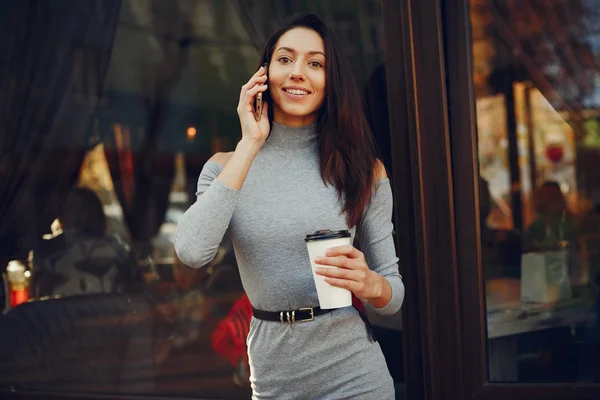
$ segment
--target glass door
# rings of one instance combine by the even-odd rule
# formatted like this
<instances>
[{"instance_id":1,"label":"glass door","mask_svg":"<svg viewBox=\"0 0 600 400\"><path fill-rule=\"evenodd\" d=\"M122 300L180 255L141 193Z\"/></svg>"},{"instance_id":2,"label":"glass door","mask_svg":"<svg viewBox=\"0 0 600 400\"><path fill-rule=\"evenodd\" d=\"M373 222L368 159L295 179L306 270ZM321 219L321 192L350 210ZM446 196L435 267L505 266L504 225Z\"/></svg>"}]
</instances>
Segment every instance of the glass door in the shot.
<instances>
[{"instance_id":1,"label":"glass door","mask_svg":"<svg viewBox=\"0 0 600 400\"><path fill-rule=\"evenodd\" d=\"M581 0L561 1L456 0L444 3L443 32L445 37L450 140L458 283L462 358L464 398L598 398L600 394L600 341L598 288L600 243L600 174L599 116L600 104L600 38L598 34L600 10L598 2Z\"/></svg>"}]
</instances>

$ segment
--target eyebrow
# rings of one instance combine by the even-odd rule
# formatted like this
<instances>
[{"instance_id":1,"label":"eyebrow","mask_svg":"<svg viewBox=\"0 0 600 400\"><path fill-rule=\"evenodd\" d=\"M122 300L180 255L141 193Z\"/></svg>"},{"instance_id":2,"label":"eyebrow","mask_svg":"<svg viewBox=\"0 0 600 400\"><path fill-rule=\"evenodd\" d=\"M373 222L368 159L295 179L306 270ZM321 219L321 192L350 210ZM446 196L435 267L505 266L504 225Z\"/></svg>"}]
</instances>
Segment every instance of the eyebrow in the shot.
<instances>
[{"instance_id":1,"label":"eyebrow","mask_svg":"<svg viewBox=\"0 0 600 400\"><path fill-rule=\"evenodd\" d=\"M293 53L296 53L296 50L293 49L288 47L279 47L281 48L277 49L276 53L283 50ZM323 56L324 58L325 56L324 52L320 51L308 51L310 52L306 52L310 55L314 55L318 54Z\"/></svg>"}]
</instances>

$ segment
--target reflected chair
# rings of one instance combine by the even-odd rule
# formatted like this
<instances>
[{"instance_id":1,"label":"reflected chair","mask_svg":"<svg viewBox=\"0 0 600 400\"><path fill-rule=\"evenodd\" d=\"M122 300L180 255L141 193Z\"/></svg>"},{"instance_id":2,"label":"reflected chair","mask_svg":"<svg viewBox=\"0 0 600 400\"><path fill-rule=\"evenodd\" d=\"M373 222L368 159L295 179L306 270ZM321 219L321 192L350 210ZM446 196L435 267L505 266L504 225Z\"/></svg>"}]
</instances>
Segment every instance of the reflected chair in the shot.
<instances>
[{"instance_id":1,"label":"reflected chair","mask_svg":"<svg viewBox=\"0 0 600 400\"><path fill-rule=\"evenodd\" d=\"M63 390L81 392L105 392L128 393L130 385L135 384L135 390L151 390L154 383L153 336L153 321L150 304L143 294L94 294L32 301L15 308L0 318L0 384L22 389Z\"/></svg>"}]
</instances>

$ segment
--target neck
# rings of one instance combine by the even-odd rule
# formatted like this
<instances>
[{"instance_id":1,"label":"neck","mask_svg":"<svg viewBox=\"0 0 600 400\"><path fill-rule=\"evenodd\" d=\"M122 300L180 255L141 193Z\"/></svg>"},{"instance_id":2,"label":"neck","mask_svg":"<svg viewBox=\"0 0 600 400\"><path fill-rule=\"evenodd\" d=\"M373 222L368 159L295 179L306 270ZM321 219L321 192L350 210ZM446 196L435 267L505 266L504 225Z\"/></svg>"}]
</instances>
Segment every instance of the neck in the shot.
<instances>
[{"instance_id":1,"label":"neck","mask_svg":"<svg viewBox=\"0 0 600 400\"><path fill-rule=\"evenodd\" d=\"M265 142L265 146L272 147L292 149L309 148L315 146L317 142L317 132L315 123L307 125L297 126L290 126L281 124L276 121L273 121L272 127L267 141Z\"/></svg>"}]
</instances>

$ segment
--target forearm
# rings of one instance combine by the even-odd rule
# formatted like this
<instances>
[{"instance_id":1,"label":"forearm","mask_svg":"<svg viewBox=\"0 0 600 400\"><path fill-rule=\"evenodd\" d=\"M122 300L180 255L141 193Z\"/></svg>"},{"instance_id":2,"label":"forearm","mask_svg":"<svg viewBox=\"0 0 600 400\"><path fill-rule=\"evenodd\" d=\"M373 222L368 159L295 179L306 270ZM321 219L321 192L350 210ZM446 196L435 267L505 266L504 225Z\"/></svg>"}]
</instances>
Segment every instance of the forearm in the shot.
<instances>
[{"instance_id":1,"label":"forearm","mask_svg":"<svg viewBox=\"0 0 600 400\"><path fill-rule=\"evenodd\" d=\"M361 245L364 249L366 259L371 270L378 275L377 281L379 282L380 294L367 303L376 312L382 315L391 315L397 313L403 302L405 289L399 271L393 236L393 226L391 222L393 205L393 201L389 179L379 181L376 192L363 220L361 235Z\"/></svg>"},{"instance_id":2,"label":"forearm","mask_svg":"<svg viewBox=\"0 0 600 400\"><path fill-rule=\"evenodd\" d=\"M231 188L237 190L241 190L241 189L253 162L261 147L261 144L251 139L243 139L238 144L233 154L222 171L217 178L218 181Z\"/></svg>"}]
</instances>

